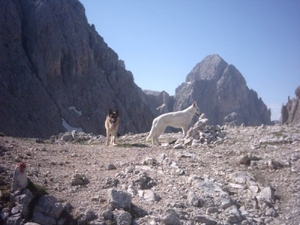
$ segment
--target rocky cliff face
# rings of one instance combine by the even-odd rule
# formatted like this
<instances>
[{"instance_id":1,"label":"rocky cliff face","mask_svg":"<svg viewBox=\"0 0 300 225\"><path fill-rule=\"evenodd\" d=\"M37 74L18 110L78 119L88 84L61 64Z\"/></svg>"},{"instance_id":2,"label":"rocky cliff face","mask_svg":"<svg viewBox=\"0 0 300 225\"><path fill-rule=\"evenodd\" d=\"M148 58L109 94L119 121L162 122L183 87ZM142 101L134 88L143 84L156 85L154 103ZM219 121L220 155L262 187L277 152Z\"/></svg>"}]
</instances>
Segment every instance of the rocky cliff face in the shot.
<instances>
[{"instance_id":1,"label":"rocky cliff face","mask_svg":"<svg viewBox=\"0 0 300 225\"><path fill-rule=\"evenodd\" d=\"M174 101L174 96L170 96L167 92L164 91L160 92L146 90L142 91L147 95L146 100L147 98L147 104L149 107L154 116L156 117L164 113L170 112L173 111Z\"/></svg>"},{"instance_id":2,"label":"rocky cliff face","mask_svg":"<svg viewBox=\"0 0 300 225\"><path fill-rule=\"evenodd\" d=\"M146 104L142 91L134 82L133 75L125 69L125 65L114 51L107 46L102 37L98 35L94 27L88 24L82 4L77 0L56 0L50 1L14 0L10 1L0 0L0 106L0 131L8 135L36 137L45 137L74 128L95 134L104 133L104 121L109 108L119 108L122 121L120 128L120 133L131 132L142 132L150 129L153 116Z\"/></svg>"},{"instance_id":3,"label":"rocky cliff face","mask_svg":"<svg viewBox=\"0 0 300 225\"><path fill-rule=\"evenodd\" d=\"M299 125L300 123L300 87L299 85L295 91L296 96L297 97L292 99L288 98L288 102L284 105L282 106L281 113L281 122L282 124L293 125Z\"/></svg>"},{"instance_id":4,"label":"rocky cliff face","mask_svg":"<svg viewBox=\"0 0 300 225\"><path fill-rule=\"evenodd\" d=\"M28 137L48 137L54 134L74 129L88 133L105 134L104 123L108 108L119 109L121 116L121 125L119 131L122 134L129 132L136 133L149 131L153 117L166 112L187 108L195 99L212 124L230 123L250 125L270 124L270 112L261 100L253 90L249 90L243 77L235 67L228 64L217 55L208 56L201 63L197 64L187 77L186 82L177 87L175 96L170 96L165 92L154 95L150 94L146 95L134 82L132 73L125 68L124 62L119 59L117 54L107 46L103 39L96 31L94 26L88 24L82 4L77 0L60 0L46 1L28 0L20 1L14 0L10 1L0 0L0 131L8 135Z\"/></svg>"},{"instance_id":5,"label":"rocky cliff face","mask_svg":"<svg viewBox=\"0 0 300 225\"><path fill-rule=\"evenodd\" d=\"M238 70L232 65L227 64L219 55L209 55L204 60L197 64L187 76L186 78L186 82L181 84L176 90L174 109L179 110L185 108L190 105L193 101L197 101L201 111L205 113L211 124L215 124L233 123L231 124L239 125L243 123L251 126L263 124L270 124L270 111L263 102L257 95L255 91L249 89L244 78Z\"/></svg>"}]
</instances>

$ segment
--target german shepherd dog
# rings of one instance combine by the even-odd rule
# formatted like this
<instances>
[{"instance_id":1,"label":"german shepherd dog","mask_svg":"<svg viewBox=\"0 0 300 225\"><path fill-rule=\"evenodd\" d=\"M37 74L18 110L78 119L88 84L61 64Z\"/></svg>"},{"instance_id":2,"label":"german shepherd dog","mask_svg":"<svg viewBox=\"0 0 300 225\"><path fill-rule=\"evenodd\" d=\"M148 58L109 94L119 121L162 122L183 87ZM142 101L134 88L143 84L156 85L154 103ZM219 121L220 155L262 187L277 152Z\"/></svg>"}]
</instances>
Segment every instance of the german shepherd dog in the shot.
<instances>
[{"instance_id":1,"label":"german shepherd dog","mask_svg":"<svg viewBox=\"0 0 300 225\"><path fill-rule=\"evenodd\" d=\"M119 124L120 123L119 112L117 108L115 111L112 111L110 108L109 111L105 121L106 135L106 145L109 145L109 138L111 138L110 143L113 145L117 145L115 142L116 140Z\"/></svg>"}]
</instances>

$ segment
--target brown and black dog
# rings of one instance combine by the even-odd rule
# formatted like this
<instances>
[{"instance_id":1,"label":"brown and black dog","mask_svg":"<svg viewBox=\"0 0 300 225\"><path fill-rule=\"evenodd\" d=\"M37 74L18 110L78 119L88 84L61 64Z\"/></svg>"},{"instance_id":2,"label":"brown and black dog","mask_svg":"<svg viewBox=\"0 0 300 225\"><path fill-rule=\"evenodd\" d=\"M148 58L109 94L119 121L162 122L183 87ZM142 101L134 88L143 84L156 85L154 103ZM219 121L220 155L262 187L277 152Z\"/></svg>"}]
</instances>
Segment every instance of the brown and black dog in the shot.
<instances>
[{"instance_id":1,"label":"brown and black dog","mask_svg":"<svg viewBox=\"0 0 300 225\"><path fill-rule=\"evenodd\" d=\"M119 112L117 108L115 111L113 111L110 109L109 108L109 112L107 116L105 121L106 135L106 145L109 145L109 138L111 138L110 143L113 145L118 145L115 143L118 131L120 121Z\"/></svg>"}]
</instances>

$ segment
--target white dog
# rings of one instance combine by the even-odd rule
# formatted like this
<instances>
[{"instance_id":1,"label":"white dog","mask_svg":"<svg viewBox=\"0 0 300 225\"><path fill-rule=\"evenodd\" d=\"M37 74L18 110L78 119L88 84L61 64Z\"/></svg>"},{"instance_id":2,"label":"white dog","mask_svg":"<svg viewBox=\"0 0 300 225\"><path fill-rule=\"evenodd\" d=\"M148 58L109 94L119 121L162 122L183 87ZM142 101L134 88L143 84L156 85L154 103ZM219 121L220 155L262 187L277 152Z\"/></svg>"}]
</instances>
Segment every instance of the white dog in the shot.
<instances>
[{"instance_id":1,"label":"white dog","mask_svg":"<svg viewBox=\"0 0 300 225\"><path fill-rule=\"evenodd\" d=\"M189 125L192 119L195 114L199 116L199 109L196 102L195 101L192 105L184 110L163 114L154 119L152 125L150 132L146 139L147 142L151 137L152 139L152 144L156 143L159 144L158 142L158 138L164 131L167 126L169 126L177 128L182 128L183 136L185 137Z\"/></svg>"}]
</instances>

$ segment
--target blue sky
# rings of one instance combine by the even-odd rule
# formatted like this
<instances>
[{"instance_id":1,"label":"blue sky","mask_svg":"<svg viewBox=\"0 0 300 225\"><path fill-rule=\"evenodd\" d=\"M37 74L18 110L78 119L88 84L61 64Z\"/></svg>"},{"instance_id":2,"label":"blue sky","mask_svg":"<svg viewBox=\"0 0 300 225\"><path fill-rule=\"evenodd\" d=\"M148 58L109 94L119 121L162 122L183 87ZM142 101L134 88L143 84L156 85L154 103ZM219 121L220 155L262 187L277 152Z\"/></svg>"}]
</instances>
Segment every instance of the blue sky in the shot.
<instances>
[{"instance_id":1,"label":"blue sky","mask_svg":"<svg viewBox=\"0 0 300 225\"><path fill-rule=\"evenodd\" d=\"M196 64L203 60L207 55L216 54L220 55L227 63L235 66L245 78L249 88L254 90L272 112L272 119L279 119L282 104L287 102L288 96L295 98L295 90L300 84L300 0L150 0L80 0L86 10L86 15L90 24L94 24L98 33L103 37L105 42L118 54L119 58L125 61L126 69L132 72L137 85L143 89L160 91L164 90L171 95L175 95L175 89L185 80L186 76Z\"/></svg>"}]
</instances>

